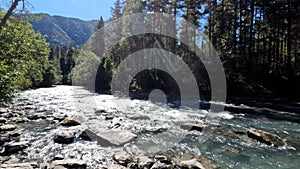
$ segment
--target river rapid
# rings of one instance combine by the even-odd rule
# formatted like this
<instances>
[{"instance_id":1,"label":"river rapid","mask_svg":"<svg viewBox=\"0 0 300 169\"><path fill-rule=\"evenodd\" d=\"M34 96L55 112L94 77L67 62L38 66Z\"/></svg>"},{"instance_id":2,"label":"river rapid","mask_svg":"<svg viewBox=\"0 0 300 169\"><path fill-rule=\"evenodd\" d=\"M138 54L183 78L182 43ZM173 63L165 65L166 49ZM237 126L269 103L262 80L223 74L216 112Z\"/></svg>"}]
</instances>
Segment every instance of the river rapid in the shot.
<instances>
[{"instance_id":1,"label":"river rapid","mask_svg":"<svg viewBox=\"0 0 300 169\"><path fill-rule=\"evenodd\" d=\"M205 157L218 168L252 169L280 169L298 169L300 165L300 123L296 121L299 117L294 110L300 110L300 103L293 103L287 111L274 110L269 107L253 107L240 104L212 103L225 105L225 111L218 113L215 121L211 122L206 120L209 110L194 110L186 108L176 109L163 105L155 104L149 101L132 100L120 98L109 95L100 95L92 93L80 87L68 86L57 86L55 87L24 91L19 93L10 107L12 111L25 112L17 118L25 118L37 114L44 114L43 118L33 118L22 123L17 124L20 135L19 141L30 141L30 146L20 152L0 157L1 165L6 164L36 162L40 164L50 164L55 158L68 159L77 159L86 161L87 168L95 168L116 163L112 157L119 152L126 152L132 157L140 155L152 157L158 154L163 154L169 158L177 159L188 154ZM121 146L101 146L95 141L82 140L81 133L87 129L96 129L101 131L120 130L125 130L137 135L134 139ZM253 129L267 132L279 137L283 143L279 146L269 145L249 137L248 131ZM71 144L57 144L53 139L58 132L71 131L77 135ZM205 132L197 129L190 131L183 129L179 124L205 124L213 126L209 131ZM75 116L81 125L68 127L60 126L58 122L66 116ZM292 113L292 119L286 118L280 120L280 113L286 114ZM260 116L260 109L271 110Z\"/></svg>"}]
</instances>

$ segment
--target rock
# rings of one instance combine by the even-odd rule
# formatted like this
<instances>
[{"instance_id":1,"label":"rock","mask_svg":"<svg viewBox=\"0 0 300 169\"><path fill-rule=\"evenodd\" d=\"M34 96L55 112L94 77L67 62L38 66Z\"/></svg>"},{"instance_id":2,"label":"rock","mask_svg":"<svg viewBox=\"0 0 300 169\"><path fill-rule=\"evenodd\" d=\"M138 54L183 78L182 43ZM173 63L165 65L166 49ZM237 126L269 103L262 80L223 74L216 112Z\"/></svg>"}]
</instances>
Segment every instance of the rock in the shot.
<instances>
[{"instance_id":1,"label":"rock","mask_svg":"<svg viewBox=\"0 0 300 169\"><path fill-rule=\"evenodd\" d=\"M22 163L18 164L1 164L1 168L6 169L30 169L39 168L38 164L36 163Z\"/></svg>"},{"instance_id":2,"label":"rock","mask_svg":"<svg viewBox=\"0 0 300 169\"><path fill-rule=\"evenodd\" d=\"M110 166L109 165L108 169L128 169L126 167L116 164L114 164Z\"/></svg>"},{"instance_id":3,"label":"rock","mask_svg":"<svg viewBox=\"0 0 300 169\"><path fill-rule=\"evenodd\" d=\"M278 136L274 134L269 133L264 131L253 129L249 130L247 132L248 137L258 141L264 143L268 145L274 145L276 147L282 146L284 145L284 141Z\"/></svg>"},{"instance_id":4,"label":"rock","mask_svg":"<svg viewBox=\"0 0 300 169\"><path fill-rule=\"evenodd\" d=\"M150 118L148 116L144 115L132 114L134 115L129 115L125 116L129 119L134 120L150 120Z\"/></svg>"},{"instance_id":5,"label":"rock","mask_svg":"<svg viewBox=\"0 0 300 169\"><path fill-rule=\"evenodd\" d=\"M81 124L78 119L80 118L77 117L67 117L58 124L60 125L68 127L74 126L81 125Z\"/></svg>"},{"instance_id":6,"label":"rock","mask_svg":"<svg viewBox=\"0 0 300 169\"><path fill-rule=\"evenodd\" d=\"M87 164L86 163L88 162L81 160L75 160L71 159L73 160L57 160L53 161L50 167L48 168L53 169L59 169L59 168L63 169L67 168L65 169L85 169L87 168Z\"/></svg>"},{"instance_id":7,"label":"rock","mask_svg":"<svg viewBox=\"0 0 300 169\"><path fill-rule=\"evenodd\" d=\"M47 118L47 115L44 113L34 113L34 114L27 117L28 119L32 120L45 119Z\"/></svg>"},{"instance_id":8,"label":"rock","mask_svg":"<svg viewBox=\"0 0 300 169\"><path fill-rule=\"evenodd\" d=\"M226 150L234 154L239 155L241 154L242 150L241 148L235 147L226 147Z\"/></svg>"},{"instance_id":9,"label":"rock","mask_svg":"<svg viewBox=\"0 0 300 169\"><path fill-rule=\"evenodd\" d=\"M80 135L83 139L91 141L97 141L98 144L105 147L110 146L122 146L127 143L131 141L138 136L128 131L124 130L112 130L102 131L96 129L96 128L94 129L87 129Z\"/></svg>"},{"instance_id":10,"label":"rock","mask_svg":"<svg viewBox=\"0 0 300 169\"><path fill-rule=\"evenodd\" d=\"M155 162L155 161L145 156L141 156L137 157L137 160L138 168L150 168Z\"/></svg>"},{"instance_id":11,"label":"rock","mask_svg":"<svg viewBox=\"0 0 300 169\"><path fill-rule=\"evenodd\" d=\"M205 124L197 124L188 123L180 125L180 128L186 130L190 130L188 131L193 130L200 131L200 133L203 129L204 128L209 126Z\"/></svg>"},{"instance_id":12,"label":"rock","mask_svg":"<svg viewBox=\"0 0 300 169\"><path fill-rule=\"evenodd\" d=\"M101 110L97 110L96 109L95 114L106 114L107 112L107 111L103 109Z\"/></svg>"},{"instance_id":13,"label":"rock","mask_svg":"<svg viewBox=\"0 0 300 169\"><path fill-rule=\"evenodd\" d=\"M4 145L5 143L10 141L10 138L6 136L0 136L0 146Z\"/></svg>"},{"instance_id":14,"label":"rock","mask_svg":"<svg viewBox=\"0 0 300 169\"><path fill-rule=\"evenodd\" d=\"M171 166L160 162L161 161L156 161L158 162L155 162L151 168L152 169L167 169L171 168Z\"/></svg>"},{"instance_id":15,"label":"rock","mask_svg":"<svg viewBox=\"0 0 300 169\"><path fill-rule=\"evenodd\" d=\"M30 143L26 141L24 142L13 142L7 143L2 147L4 147L4 151L0 154L5 155L9 155L17 153L22 150L25 149L30 146Z\"/></svg>"},{"instance_id":16,"label":"rock","mask_svg":"<svg viewBox=\"0 0 300 169\"><path fill-rule=\"evenodd\" d=\"M205 169L203 165L196 159L190 159L192 160L181 161L179 164L179 165L181 168L194 169Z\"/></svg>"},{"instance_id":17,"label":"rock","mask_svg":"<svg viewBox=\"0 0 300 169\"><path fill-rule=\"evenodd\" d=\"M1 106L0 110L0 114L6 113L9 112L9 109L5 108L2 108Z\"/></svg>"},{"instance_id":18,"label":"rock","mask_svg":"<svg viewBox=\"0 0 300 169\"><path fill-rule=\"evenodd\" d=\"M157 161L165 161L169 159L165 156L163 155L155 155L154 160Z\"/></svg>"},{"instance_id":19,"label":"rock","mask_svg":"<svg viewBox=\"0 0 300 169\"><path fill-rule=\"evenodd\" d=\"M56 154L52 161L61 160L65 159L64 158L64 156L60 154L57 155Z\"/></svg>"},{"instance_id":20,"label":"rock","mask_svg":"<svg viewBox=\"0 0 300 169\"><path fill-rule=\"evenodd\" d=\"M114 118L114 116L111 116L107 115L106 117L105 115L105 120L113 120Z\"/></svg>"},{"instance_id":21,"label":"rock","mask_svg":"<svg viewBox=\"0 0 300 169\"><path fill-rule=\"evenodd\" d=\"M15 116L13 113L9 112L1 114L1 117L7 118L11 118Z\"/></svg>"},{"instance_id":22,"label":"rock","mask_svg":"<svg viewBox=\"0 0 300 169\"><path fill-rule=\"evenodd\" d=\"M216 169L217 167L218 166L214 165L212 161L206 157L202 155L201 156L197 156L189 154L186 154L182 157L181 157L177 165L179 165L180 168L188 168L211 169Z\"/></svg>"},{"instance_id":23,"label":"rock","mask_svg":"<svg viewBox=\"0 0 300 169\"><path fill-rule=\"evenodd\" d=\"M29 119L25 117L16 117L14 118L10 121L17 123L24 123L29 121Z\"/></svg>"},{"instance_id":24,"label":"rock","mask_svg":"<svg viewBox=\"0 0 300 169\"><path fill-rule=\"evenodd\" d=\"M0 126L0 131L12 131L16 129L18 127L16 125L8 124Z\"/></svg>"},{"instance_id":25,"label":"rock","mask_svg":"<svg viewBox=\"0 0 300 169\"><path fill-rule=\"evenodd\" d=\"M113 155L113 160L117 162L119 164L123 166L128 166L126 165L130 163L133 162L132 157L127 153L123 151L122 151L120 152L119 152Z\"/></svg>"},{"instance_id":26,"label":"rock","mask_svg":"<svg viewBox=\"0 0 300 169\"><path fill-rule=\"evenodd\" d=\"M64 132L59 133L55 135L54 140L55 143L64 144L69 144L73 142L75 138L75 133L73 132L64 131Z\"/></svg>"},{"instance_id":27,"label":"rock","mask_svg":"<svg viewBox=\"0 0 300 169\"><path fill-rule=\"evenodd\" d=\"M109 129L113 129L114 128L115 129L121 126L121 122L124 120L121 118L113 118L110 125L108 127Z\"/></svg>"},{"instance_id":28,"label":"rock","mask_svg":"<svg viewBox=\"0 0 300 169\"><path fill-rule=\"evenodd\" d=\"M7 122L6 118L2 117L0 117L0 123L6 123Z\"/></svg>"},{"instance_id":29,"label":"rock","mask_svg":"<svg viewBox=\"0 0 300 169\"><path fill-rule=\"evenodd\" d=\"M167 128L159 127L147 127L141 132L146 133L161 133L167 130Z\"/></svg>"}]
</instances>

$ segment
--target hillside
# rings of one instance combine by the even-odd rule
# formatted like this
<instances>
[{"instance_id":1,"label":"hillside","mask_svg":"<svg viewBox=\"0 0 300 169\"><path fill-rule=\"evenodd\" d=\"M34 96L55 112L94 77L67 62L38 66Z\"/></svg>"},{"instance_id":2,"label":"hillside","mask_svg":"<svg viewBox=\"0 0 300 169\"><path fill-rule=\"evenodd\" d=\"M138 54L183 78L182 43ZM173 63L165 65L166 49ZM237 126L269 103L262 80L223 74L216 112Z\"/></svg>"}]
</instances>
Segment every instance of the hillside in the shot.
<instances>
[{"instance_id":1,"label":"hillside","mask_svg":"<svg viewBox=\"0 0 300 169\"><path fill-rule=\"evenodd\" d=\"M58 46L65 45L71 43L75 46L80 46L84 44L90 37L94 31L95 26L98 22L94 20L92 21L85 21L75 18L70 18L59 16L51 16L47 14L33 14L33 15L35 19L30 19L30 22L33 26L34 30L40 33L46 37L51 46L56 45L60 45Z\"/></svg>"}]
</instances>

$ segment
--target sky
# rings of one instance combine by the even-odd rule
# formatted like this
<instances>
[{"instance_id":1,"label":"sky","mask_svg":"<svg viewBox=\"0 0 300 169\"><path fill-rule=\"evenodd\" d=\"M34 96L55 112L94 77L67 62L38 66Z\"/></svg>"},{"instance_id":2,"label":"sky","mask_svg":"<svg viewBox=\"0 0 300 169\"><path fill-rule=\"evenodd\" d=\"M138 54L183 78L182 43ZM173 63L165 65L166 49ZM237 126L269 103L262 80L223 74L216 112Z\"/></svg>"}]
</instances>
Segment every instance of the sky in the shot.
<instances>
[{"instance_id":1,"label":"sky","mask_svg":"<svg viewBox=\"0 0 300 169\"><path fill-rule=\"evenodd\" d=\"M33 7L34 8L29 11L32 13L47 13L51 15L58 15L68 17L78 18L84 20L99 20L99 19L101 15L104 19L104 20L109 19L110 15L110 10L113 5L115 1L116 0L27 0Z\"/></svg>"}]
</instances>

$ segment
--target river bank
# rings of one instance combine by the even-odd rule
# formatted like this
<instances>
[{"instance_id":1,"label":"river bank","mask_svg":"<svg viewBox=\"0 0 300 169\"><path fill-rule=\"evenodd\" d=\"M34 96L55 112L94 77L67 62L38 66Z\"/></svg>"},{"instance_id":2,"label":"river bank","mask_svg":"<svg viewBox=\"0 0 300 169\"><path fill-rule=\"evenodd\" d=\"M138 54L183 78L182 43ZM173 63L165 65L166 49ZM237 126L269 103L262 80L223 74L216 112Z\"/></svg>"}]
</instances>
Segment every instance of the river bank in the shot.
<instances>
[{"instance_id":1,"label":"river bank","mask_svg":"<svg viewBox=\"0 0 300 169\"><path fill-rule=\"evenodd\" d=\"M107 95L96 95L78 87L66 86L58 86L53 88L45 88L21 92L9 107L1 108L0 117L1 168L53 168L57 167L76 168L181 168L296 168L300 165L298 158L300 157L300 126L298 122L299 118L295 104L285 111L278 109L272 109L272 105L258 107L242 104L237 105L231 104L226 104L227 110L219 114L221 120L216 123L209 123L204 116L209 112L205 110L196 110L174 109L153 104L147 101L131 100L127 107L121 107L117 104L125 100ZM211 129L211 134L205 133L207 129ZM221 103L209 103L213 104L223 104Z\"/></svg>"}]
</instances>

